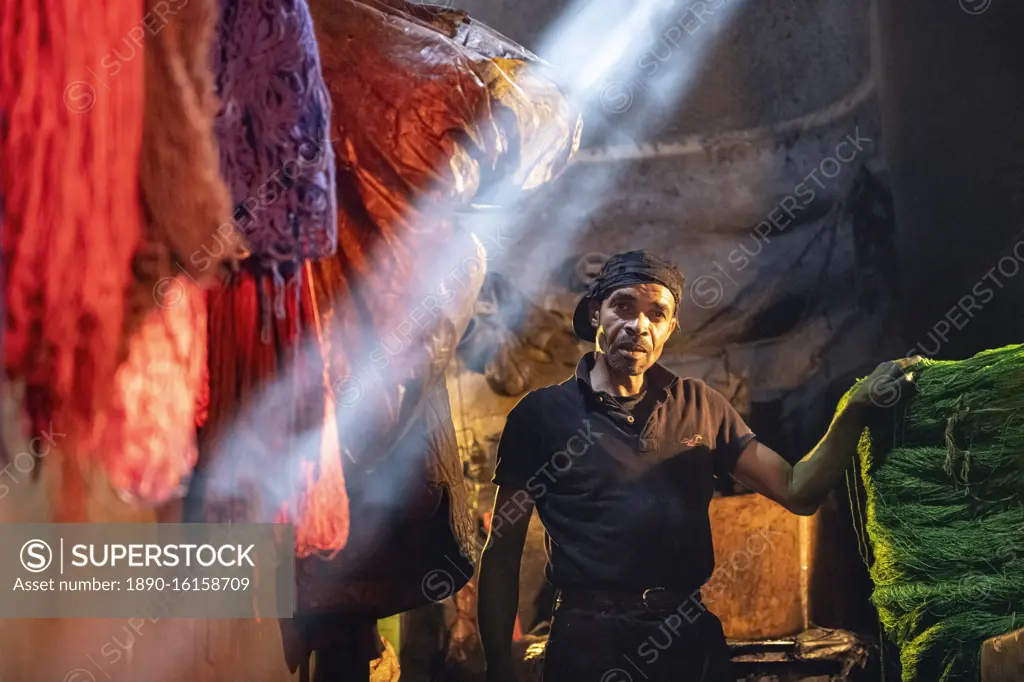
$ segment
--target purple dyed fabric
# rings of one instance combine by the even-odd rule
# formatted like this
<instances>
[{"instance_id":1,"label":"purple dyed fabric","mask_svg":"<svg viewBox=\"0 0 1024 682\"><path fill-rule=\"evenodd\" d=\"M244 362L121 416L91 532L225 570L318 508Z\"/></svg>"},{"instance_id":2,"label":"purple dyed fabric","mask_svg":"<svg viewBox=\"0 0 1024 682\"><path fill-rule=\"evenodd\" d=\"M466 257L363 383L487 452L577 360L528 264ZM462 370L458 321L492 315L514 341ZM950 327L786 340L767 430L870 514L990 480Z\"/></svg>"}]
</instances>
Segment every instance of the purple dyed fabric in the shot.
<instances>
[{"instance_id":1,"label":"purple dyed fabric","mask_svg":"<svg viewBox=\"0 0 1024 682\"><path fill-rule=\"evenodd\" d=\"M337 208L335 192L335 159L330 143L330 98L322 75L319 52L306 0L222 0L217 42L212 60L222 107L214 124L220 147L221 173L231 191L235 207L235 223L248 239L253 254L245 263L256 275L272 275L280 284L296 272L301 261L331 256L337 248Z\"/></svg>"}]
</instances>

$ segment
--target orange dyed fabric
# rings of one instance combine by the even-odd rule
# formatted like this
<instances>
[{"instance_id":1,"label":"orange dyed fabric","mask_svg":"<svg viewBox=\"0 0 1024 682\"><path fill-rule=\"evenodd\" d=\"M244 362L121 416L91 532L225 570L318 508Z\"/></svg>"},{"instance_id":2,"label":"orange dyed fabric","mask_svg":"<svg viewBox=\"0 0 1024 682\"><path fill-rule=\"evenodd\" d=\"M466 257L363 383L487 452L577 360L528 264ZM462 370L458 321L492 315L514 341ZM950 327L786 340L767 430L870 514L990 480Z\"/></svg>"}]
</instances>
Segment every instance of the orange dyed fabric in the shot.
<instances>
[{"instance_id":1,"label":"orange dyed fabric","mask_svg":"<svg viewBox=\"0 0 1024 682\"><path fill-rule=\"evenodd\" d=\"M5 198L4 252L5 256L4 290L7 318L4 362L8 375L25 381L36 398L33 417L37 430L51 423L74 438L88 431L92 416L110 400L110 384L123 353L126 294L132 282L131 260L142 239L142 222L138 187L144 104L142 54L118 62L116 74L100 65L115 60L110 51L143 22L143 4L78 0L6 0L0 4L0 107L7 119L0 133L0 192Z\"/></svg>"}]
</instances>

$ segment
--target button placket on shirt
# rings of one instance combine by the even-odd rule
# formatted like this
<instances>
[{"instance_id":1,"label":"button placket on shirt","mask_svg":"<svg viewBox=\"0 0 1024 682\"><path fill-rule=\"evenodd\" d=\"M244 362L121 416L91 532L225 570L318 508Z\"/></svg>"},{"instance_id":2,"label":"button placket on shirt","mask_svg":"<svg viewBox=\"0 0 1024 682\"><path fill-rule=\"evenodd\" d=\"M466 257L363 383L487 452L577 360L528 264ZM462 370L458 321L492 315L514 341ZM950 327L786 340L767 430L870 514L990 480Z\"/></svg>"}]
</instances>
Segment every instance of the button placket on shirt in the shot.
<instances>
[{"instance_id":1,"label":"button placket on shirt","mask_svg":"<svg viewBox=\"0 0 1024 682\"><path fill-rule=\"evenodd\" d=\"M640 448L641 452L653 451L659 449L660 445L660 441L658 435L658 427L663 409L663 404L658 404L651 413L640 436Z\"/></svg>"},{"instance_id":2,"label":"button placket on shirt","mask_svg":"<svg viewBox=\"0 0 1024 682\"><path fill-rule=\"evenodd\" d=\"M656 420L661 406L657 407L640 433L637 433L634 427L635 419L632 415L626 413L611 399L606 399L604 395L596 395L597 402L604 408L605 414L618 426L635 440L637 449L641 453L657 450L659 446L659 440L657 436Z\"/></svg>"},{"instance_id":3,"label":"button placket on shirt","mask_svg":"<svg viewBox=\"0 0 1024 682\"><path fill-rule=\"evenodd\" d=\"M626 415L619 405L613 399L607 398L603 395L597 394L596 399L602 409L602 412L617 426L623 430L629 432L628 426L623 426L622 422L629 421L631 415Z\"/></svg>"}]
</instances>

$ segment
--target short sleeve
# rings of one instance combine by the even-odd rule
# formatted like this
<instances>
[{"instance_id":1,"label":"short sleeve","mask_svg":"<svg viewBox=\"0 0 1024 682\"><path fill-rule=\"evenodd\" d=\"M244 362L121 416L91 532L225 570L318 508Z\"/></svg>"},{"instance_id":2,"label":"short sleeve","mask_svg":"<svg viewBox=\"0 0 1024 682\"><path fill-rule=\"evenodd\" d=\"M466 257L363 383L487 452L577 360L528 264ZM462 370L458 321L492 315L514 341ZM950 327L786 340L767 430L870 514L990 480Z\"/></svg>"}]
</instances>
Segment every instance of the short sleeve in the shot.
<instances>
[{"instance_id":1,"label":"short sleeve","mask_svg":"<svg viewBox=\"0 0 1024 682\"><path fill-rule=\"evenodd\" d=\"M709 411L708 418L711 430L715 434L714 451L716 476L723 478L732 473L740 456L749 443L755 439L755 435L729 401L717 391L705 385L706 401Z\"/></svg>"},{"instance_id":2,"label":"short sleeve","mask_svg":"<svg viewBox=\"0 0 1024 682\"><path fill-rule=\"evenodd\" d=\"M496 485L513 487L523 489L540 468L543 457L537 430L539 423L534 414L532 393L527 393L509 413L498 443L496 467L492 481Z\"/></svg>"}]
</instances>

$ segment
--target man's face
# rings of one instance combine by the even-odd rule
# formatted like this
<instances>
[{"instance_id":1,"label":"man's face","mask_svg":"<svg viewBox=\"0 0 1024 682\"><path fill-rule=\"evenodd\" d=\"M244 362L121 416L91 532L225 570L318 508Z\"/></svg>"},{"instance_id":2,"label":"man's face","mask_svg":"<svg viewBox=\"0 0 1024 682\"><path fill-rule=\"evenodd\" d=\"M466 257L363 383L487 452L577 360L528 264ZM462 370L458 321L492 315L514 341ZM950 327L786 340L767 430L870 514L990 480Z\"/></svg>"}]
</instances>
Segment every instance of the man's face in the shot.
<instances>
[{"instance_id":1,"label":"man's face","mask_svg":"<svg viewBox=\"0 0 1024 682\"><path fill-rule=\"evenodd\" d=\"M591 319L598 328L597 337L599 351L605 352L606 360L615 373L634 376L641 375L658 360L662 352L664 344L676 327L674 297L664 285L650 283L634 285L614 290L599 306L595 302L591 306Z\"/></svg>"}]
</instances>

